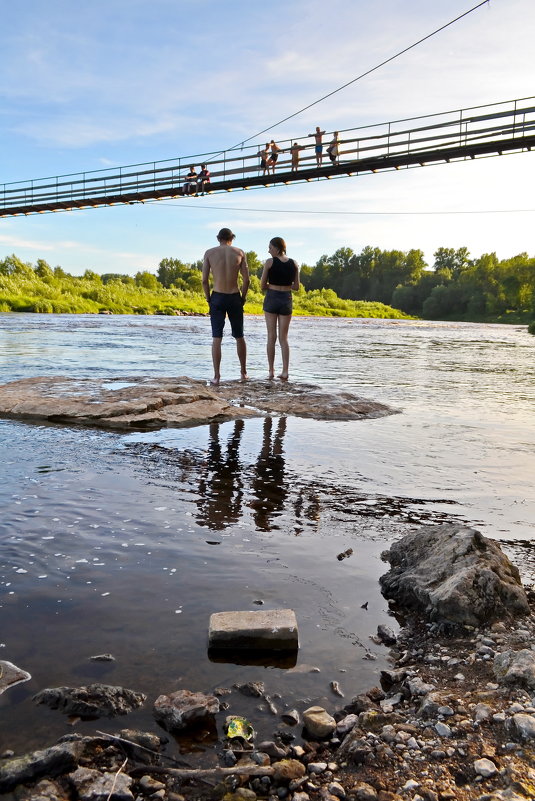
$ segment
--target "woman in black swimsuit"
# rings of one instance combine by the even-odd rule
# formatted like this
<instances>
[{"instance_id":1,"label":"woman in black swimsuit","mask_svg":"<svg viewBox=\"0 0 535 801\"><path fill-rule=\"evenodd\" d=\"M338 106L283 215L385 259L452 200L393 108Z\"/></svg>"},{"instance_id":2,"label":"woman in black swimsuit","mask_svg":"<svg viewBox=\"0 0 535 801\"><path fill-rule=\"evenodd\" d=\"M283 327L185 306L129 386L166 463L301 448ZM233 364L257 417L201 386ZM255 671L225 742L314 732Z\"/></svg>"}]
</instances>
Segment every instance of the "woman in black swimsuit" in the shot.
<instances>
[{"instance_id":1,"label":"woman in black swimsuit","mask_svg":"<svg viewBox=\"0 0 535 801\"><path fill-rule=\"evenodd\" d=\"M263 306L267 330L268 379L274 379L275 348L278 335L282 359L282 371L278 377L282 380L288 380L289 370L289 355L288 332L292 314L292 291L299 290L299 266L297 262L286 255L286 243L281 237L275 237L270 241L268 249L271 257L265 262L261 279L261 289L266 292Z\"/></svg>"}]
</instances>

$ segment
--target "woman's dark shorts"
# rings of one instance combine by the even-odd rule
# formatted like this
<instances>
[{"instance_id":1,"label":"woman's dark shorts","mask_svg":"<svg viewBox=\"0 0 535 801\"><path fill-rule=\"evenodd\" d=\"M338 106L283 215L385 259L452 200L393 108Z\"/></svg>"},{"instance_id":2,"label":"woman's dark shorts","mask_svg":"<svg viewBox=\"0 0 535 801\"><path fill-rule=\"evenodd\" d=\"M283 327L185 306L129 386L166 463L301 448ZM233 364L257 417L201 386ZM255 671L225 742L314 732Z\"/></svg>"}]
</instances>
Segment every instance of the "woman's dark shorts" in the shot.
<instances>
[{"instance_id":1,"label":"woman's dark shorts","mask_svg":"<svg viewBox=\"0 0 535 801\"><path fill-rule=\"evenodd\" d=\"M240 292L231 294L216 292L212 292L210 298L210 313L212 332L213 338L222 338L225 321L227 314L231 325L232 336L237 339L243 337L243 302Z\"/></svg>"},{"instance_id":2,"label":"woman's dark shorts","mask_svg":"<svg viewBox=\"0 0 535 801\"><path fill-rule=\"evenodd\" d=\"M292 315L293 306L292 295L292 291L282 291L270 289L267 289L263 304L263 308L264 312L286 316Z\"/></svg>"}]
</instances>

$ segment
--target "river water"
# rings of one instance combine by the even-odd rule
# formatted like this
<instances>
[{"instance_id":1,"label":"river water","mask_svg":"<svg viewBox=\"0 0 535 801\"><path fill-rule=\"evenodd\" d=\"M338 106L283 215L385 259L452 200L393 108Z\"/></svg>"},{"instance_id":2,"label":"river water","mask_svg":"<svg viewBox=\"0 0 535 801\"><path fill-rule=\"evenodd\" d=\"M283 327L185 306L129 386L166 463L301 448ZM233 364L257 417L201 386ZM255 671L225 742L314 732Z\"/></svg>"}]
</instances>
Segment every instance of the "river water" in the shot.
<instances>
[{"instance_id":1,"label":"river water","mask_svg":"<svg viewBox=\"0 0 535 801\"><path fill-rule=\"evenodd\" d=\"M262 680L279 709L318 703L333 711L343 703L328 687L337 680L347 699L376 683L388 654L370 639L380 622L397 625L379 591L378 578L387 569L379 556L392 540L421 524L462 519L498 541L517 564L526 583L534 578L535 460L535 340L524 327L409 321L294 318L290 331L292 351L291 379L344 390L393 406L399 413L374 421L322 422L290 417L261 419L147 433L120 433L0 420L0 444L3 478L0 488L0 657L32 673L32 680L0 695L0 750L42 747L71 729L62 714L34 704L31 697L43 687L78 686L98 680L147 693L145 708L117 721L99 721L97 728L112 732L123 726L157 729L150 710L156 696L182 688L207 692L239 682ZM29 376L56 375L121 379L148 375L210 377L210 335L208 318L183 317L0 315L1 383ZM296 664L247 665L210 661L206 650L209 615L217 610L293 608L299 621L300 647ZM266 377L264 320L250 316L246 328L251 379ZM261 735L270 735L279 721L257 701L233 692L230 713L249 715ZM239 371L230 335L223 342L223 379L236 378ZM88 657L111 652L115 662L92 662ZM76 722L76 732L95 731L95 723ZM352 555L340 561L336 556L351 547Z\"/></svg>"}]
</instances>

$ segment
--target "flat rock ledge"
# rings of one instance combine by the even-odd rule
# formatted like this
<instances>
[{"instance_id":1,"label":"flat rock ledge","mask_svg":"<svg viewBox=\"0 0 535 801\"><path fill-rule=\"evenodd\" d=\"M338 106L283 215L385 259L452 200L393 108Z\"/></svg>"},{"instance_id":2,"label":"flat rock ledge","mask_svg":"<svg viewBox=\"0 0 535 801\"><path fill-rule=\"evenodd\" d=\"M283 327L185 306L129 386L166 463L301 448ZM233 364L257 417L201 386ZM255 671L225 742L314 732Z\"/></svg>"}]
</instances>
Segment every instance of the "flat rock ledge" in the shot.
<instances>
[{"instance_id":1,"label":"flat rock ledge","mask_svg":"<svg viewBox=\"0 0 535 801\"><path fill-rule=\"evenodd\" d=\"M226 382L217 387L207 386L205 382L185 377L170 378L162 377L143 378L138 376L116 379L79 379L58 376L29 378L0 385L0 417L39 422L47 422L117 429L152 429L189 426L259 416L269 413L284 414L327 420L347 420L382 417L398 411L385 405L364 399L347 392L329 392L308 384L268 381Z\"/></svg>"}]
</instances>

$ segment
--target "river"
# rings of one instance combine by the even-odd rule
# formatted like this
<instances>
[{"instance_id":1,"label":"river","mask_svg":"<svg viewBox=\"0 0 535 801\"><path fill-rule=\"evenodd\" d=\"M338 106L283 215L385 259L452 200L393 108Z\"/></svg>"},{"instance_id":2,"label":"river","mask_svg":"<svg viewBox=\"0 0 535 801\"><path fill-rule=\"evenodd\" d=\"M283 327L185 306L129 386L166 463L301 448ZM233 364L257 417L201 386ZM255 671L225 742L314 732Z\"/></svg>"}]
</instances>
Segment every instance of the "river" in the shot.
<instances>
[{"instance_id":1,"label":"river","mask_svg":"<svg viewBox=\"0 0 535 801\"><path fill-rule=\"evenodd\" d=\"M524 327L414 321L296 318L291 323L291 379L349 391L392 406L400 412L379 420L321 422L289 416L145 433L122 433L0 420L0 456L5 470L0 490L0 657L32 673L32 680L0 695L0 750L42 747L71 729L60 713L33 704L32 696L43 687L78 686L98 680L147 693L146 707L119 721L99 721L98 727L113 732L124 726L157 729L150 712L155 696L182 688L205 691L243 681L262 680L279 709L318 703L333 711L344 702L330 692L329 683L337 680L347 699L378 682L378 672L386 663L387 650L370 640L380 622L397 625L378 589L378 578L387 568L379 556L392 540L421 524L461 519L500 542L530 583L534 576L535 464L535 340ZM204 317L81 316L0 314L1 383L29 376L50 375L120 379L148 375L210 377L210 322ZM209 615L215 610L293 608L299 621L300 647L296 665L242 665L210 661L206 650ZM264 320L249 316L246 329L251 379L266 377ZM231 713L250 715L260 733L271 734L278 721L254 699L232 694ZM234 343L228 335L223 342L223 379L238 377ZM115 662L92 662L90 656L111 652ZM95 723L77 722L76 732L94 731ZM336 556L351 547L352 555L340 561Z\"/></svg>"}]
</instances>

